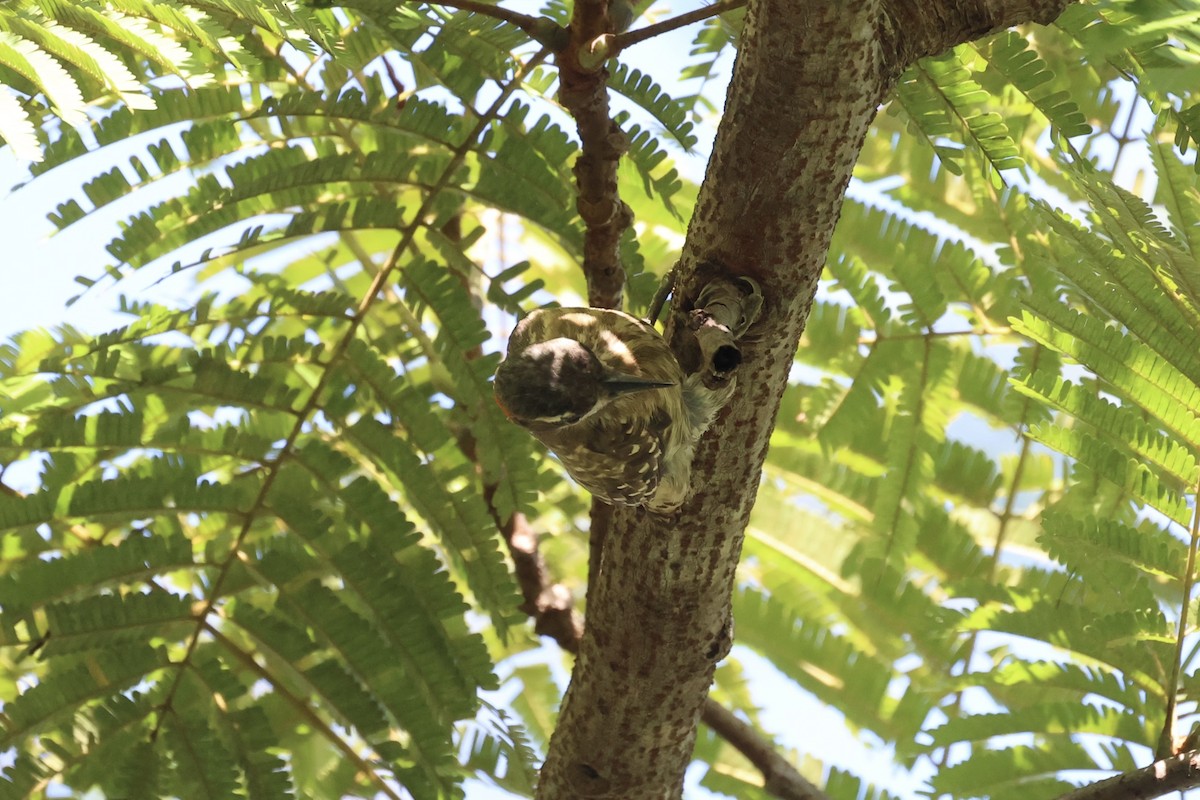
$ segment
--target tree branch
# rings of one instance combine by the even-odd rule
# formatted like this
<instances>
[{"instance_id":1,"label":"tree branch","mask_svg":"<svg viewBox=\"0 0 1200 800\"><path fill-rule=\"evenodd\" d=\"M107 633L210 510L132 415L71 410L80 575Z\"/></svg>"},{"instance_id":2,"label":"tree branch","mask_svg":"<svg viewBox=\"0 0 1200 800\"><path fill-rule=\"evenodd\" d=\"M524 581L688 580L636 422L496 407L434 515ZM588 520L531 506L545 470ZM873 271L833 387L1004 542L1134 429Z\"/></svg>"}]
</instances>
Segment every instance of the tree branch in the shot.
<instances>
[{"instance_id":1,"label":"tree branch","mask_svg":"<svg viewBox=\"0 0 1200 800\"><path fill-rule=\"evenodd\" d=\"M615 35L612 45L612 52L616 52L651 38L668 32L746 5L748 0L720 0L720 2L685 13L637 30Z\"/></svg>"},{"instance_id":2,"label":"tree branch","mask_svg":"<svg viewBox=\"0 0 1200 800\"><path fill-rule=\"evenodd\" d=\"M561 584L551 582L545 562L540 553L536 533L530 528L524 515L518 514L500 527L514 563L514 569L525 602L521 608L533 618L535 632L551 638L566 652L577 654L583 631L583 620L575 610L569 590ZM765 789L771 796L784 800L830 800L827 795L807 781L779 752L752 727L709 696L704 704L700 720L737 750L762 773ZM495 509L488 495L489 508Z\"/></svg>"},{"instance_id":3,"label":"tree branch","mask_svg":"<svg viewBox=\"0 0 1200 800\"><path fill-rule=\"evenodd\" d=\"M959 44L977 39L1013 26L1030 22L1050 24L1075 0L972 0L968 2L928 2L924 0L886 0L882 5L883 15L880 26L880 42L889 62L902 69L923 57L937 55Z\"/></svg>"},{"instance_id":4,"label":"tree branch","mask_svg":"<svg viewBox=\"0 0 1200 800\"><path fill-rule=\"evenodd\" d=\"M538 788L538 798L630 797L665 800L680 797L686 767L693 755L696 726L728 628L736 568L775 420L855 162L872 118L915 52L903 42L907 36L951 46L987 30L1049 16L1051 4L1060 11L1067 0L1031 0L919 3L907 0L842 3L831 0L750 0L724 113L681 257L676 296L667 325L667 336L678 356L693 337L688 317L709 277L695 274L699 264L725 264L727 278L751 277L761 286L765 301L760 319L739 342L744 357L732 398L697 448L691 477L697 489L677 514L663 515L617 507L602 533L605 538L595 584L588 587L588 622ZM937 16L958 21L952 41L928 31ZM1020 18L1020 8L1039 16Z\"/></svg>"},{"instance_id":5,"label":"tree branch","mask_svg":"<svg viewBox=\"0 0 1200 800\"><path fill-rule=\"evenodd\" d=\"M637 509L614 509L596 585L589 586L587 627L540 782L539 798L570 798L602 795L662 799L677 798L694 748L695 730L713 675L730 616L730 599L742 542L773 423L849 177L869 123L888 88L874 32L877 4L751 0L724 116L683 252L667 335L678 353L694 335L687 325L701 289L713 276L697 280L696 266L712 262L727 265L731 276L748 275L761 284L766 301L760 322L740 341L744 357L733 398L697 451L692 474L698 490L677 515L653 515Z\"/></svg>"},{"instance_id":6,"label":"tree branch","mask_svg":"<svg viewBox=\"0 0 1200 800\"><path fill-rule=\"evenodd\" d=\"M540 553L537 535L528 524L526 517L519 513L501 526L501 531L508 546L521 592L524 599L521 609L533 619L535 633L552 638L566 652L576 653L583 631L583 619L575 609L570 590L562 584L550 581L544 559ZM494 508L489 497L489 507Z\"/></svg>"},{"instance_id":7,"label":"tree branch","mask_svg":"<svg viewBox=\"0 0 1200 800\"><path fill-rule=\"evenodd\" d=\"M1150 800L1172 792L1200 786L1200 750L1194 750L1157 761L1141 769L1117 775L1060 796L1057 800Z\"/></svg>"},{"instance_id":8,"label":"tree branch","mask_svg":"<svg viewBox=\"0 0 1200 800\"><path fill-rule=\"evenodd\" d=\"M627 138L610 116L606 72L592 45L601 37L611 38L611 23L608 16L608 0L577 0L574 5L568 46L557 54L560 73L560 101L575 119L581 142L581 151L573 167L578 189L577 207L585 226L582 268L588 285L588 305L602 308L620 308L624 284L624 272L619 251L621 237L633 221L632 210L619 198L617 167L628 146Z\"/></svg>"}]
</instances>

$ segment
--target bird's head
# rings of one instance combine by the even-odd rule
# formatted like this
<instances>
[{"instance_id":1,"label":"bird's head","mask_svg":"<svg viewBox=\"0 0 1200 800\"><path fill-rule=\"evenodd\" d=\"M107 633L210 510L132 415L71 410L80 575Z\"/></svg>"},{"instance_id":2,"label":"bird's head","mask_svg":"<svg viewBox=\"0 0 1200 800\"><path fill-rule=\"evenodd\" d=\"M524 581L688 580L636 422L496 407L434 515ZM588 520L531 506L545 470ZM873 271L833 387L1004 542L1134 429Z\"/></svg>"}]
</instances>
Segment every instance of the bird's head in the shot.
<instances>
[{"instance_id":1,"label":"bird's head","mask_svg":"<svg viewBox=\"0 0 1200 800\"><path fill-rule=\"evenodd\" d=\"M576 340L568 338L556 338L534 344L514 353L499 365L495 376L494 391L497 402L509 418L527 427L554 427L576 423L622 395L673 385L638 376L607 370L592 351Z\"/></svg>"}]
</instances>

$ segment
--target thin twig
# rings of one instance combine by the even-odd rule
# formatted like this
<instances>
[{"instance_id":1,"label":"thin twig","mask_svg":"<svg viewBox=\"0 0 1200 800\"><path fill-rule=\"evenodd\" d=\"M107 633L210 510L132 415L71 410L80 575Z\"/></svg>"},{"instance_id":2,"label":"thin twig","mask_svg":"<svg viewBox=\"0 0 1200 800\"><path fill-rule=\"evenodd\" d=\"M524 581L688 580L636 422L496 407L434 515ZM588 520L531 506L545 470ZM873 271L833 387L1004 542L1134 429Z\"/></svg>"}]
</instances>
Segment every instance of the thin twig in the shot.
<instances>
[{"instance_id":1,"label":"thin twig","mask_svg":"<svg viewBox=\"0 0 1200 800\"><path fill-rule=\"evenodd\" d=\"M722 0L709 6L694 10L646 27L614 36L613 53L620 50L667 32L744 6L749 0Z\"/></svg>"},{"instance_id":2,"label":"thin twig","mask_svg":"<svg viewBox=\"0 0 1200 800\"><path fill-rule=\"evenodd\" d=\"M784 800L828 800L827 795L800 775L786 759L749 724L709 697L703 707L702 718L707 726L741 753L761 772L764 778L764 790L772 796Z\"/></svg>"},{"instance_id":3,"label":"thin twig","mask_svg":"<svg viewBox=\"0 0 1200 800\"><path fill-rule=\"evenodd\" d=\"M860 337L857 344L870 346L884 342L889 342L937 338L951 338L969 336L999 336L1011 334L1013 329L1006 327L992 327L950 331L925 331L905 334L887 335L878 335L874 338Z\"/></svg>"},{"instance_id":4,"label":"thin twig","mask_svg":"<svg viewBox=\"0 0 1200 800\"><path fill-rule=\"evenodd\" d=\"M509 23L532 35L539 18L494 5L472 0L430 0L430 2L421 4L436 5L471 12L501 20Z\"/></svg>"}]
</instances>

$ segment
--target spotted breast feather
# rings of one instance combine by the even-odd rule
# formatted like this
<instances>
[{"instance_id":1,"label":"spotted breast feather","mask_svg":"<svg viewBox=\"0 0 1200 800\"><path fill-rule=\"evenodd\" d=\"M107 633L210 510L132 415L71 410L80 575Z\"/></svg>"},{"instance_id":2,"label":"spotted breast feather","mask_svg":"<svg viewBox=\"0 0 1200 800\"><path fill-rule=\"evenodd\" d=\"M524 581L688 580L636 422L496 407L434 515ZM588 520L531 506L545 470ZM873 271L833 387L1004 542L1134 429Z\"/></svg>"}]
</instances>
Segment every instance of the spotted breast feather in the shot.
<instances>
[{"instance_id":1,"label":"spotted breast feather","mask_svg":"<svg viewBox=\"0 0 1200 800\"><path fill-rule=\"evenodd\" d=\"M616 419L587 429L586 435L567 446L551 446L572 475L590 492L612 503L634 506L643 505L653 497L659 485L663 467L663 436L670 419L664 410L660 409L648 420L632 419Z\"/></svg>"}]
</instances>

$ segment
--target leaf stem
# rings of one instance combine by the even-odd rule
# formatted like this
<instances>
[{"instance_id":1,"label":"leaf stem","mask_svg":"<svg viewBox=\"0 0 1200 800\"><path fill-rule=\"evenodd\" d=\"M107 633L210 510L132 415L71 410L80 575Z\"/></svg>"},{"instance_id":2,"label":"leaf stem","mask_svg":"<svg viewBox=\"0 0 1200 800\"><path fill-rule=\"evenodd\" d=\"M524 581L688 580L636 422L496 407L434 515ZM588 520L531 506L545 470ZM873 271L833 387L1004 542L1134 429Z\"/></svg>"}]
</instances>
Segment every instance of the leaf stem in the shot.
<instances>
[{"instance_id":1,"label":"leaf stem","mask_svg":"<svg viewBox=\"0 0 1200 800\"><path fill-rule=\"evenodd\" d=\"M988 565L986 581L990 584L994 584L997 576L1001 556L1009 530L1009 525L1014 516L1016 500L1031 451L1032 440L1027 436L1022 436L1020 453L1008 487L1004 507L998 518L997 532L993 549ZM973 631L970 635L962 661L965 675L977 648L979 631ZM945 712L948 718L960 716L963 697L963 691L957 691ZM930 758L939 768L946 766L949 755L949 748L945 747L936 759ZM1025 397L1021 411L1021 419L1025 420L1033 401ZM1042 351L1039 347L1035 354L1033 363L1035 367Z\"/></svg>"},{"instance_id":2,"label":"leaf stem","mask_svg":"<svg viewBox=\"0 0 1200 800\"><path fill-rule=\"evenodd\" d=\"M971 336L1004 336L1012 333L1011 327L999 327L985 326L965 330L943 331L925 331L907 334L883 335L877 335L873 338L859 337L857 344L862 345L872 345L885 342L940 338L949 338Z\"/></svg>"},{"instance_id":3,"label":"leaf stem","mask_svg":"<svg viewBox=\"0 0 1200 800\"><path fill-rule=\"evenodd\" d=\"M1164 759L1173 755L1173 737L1179 681L1184 643L1188 622L1190 601L1195 581L1195 567L1198 544L1200 544L1200 485L1196 493L1197 503L1192 515L1191 536L1183 580L1180 616L1177 633L1175 651L1169 684L1166 688L1167 698L1163 728L1160 734L1156 754L1156 759Z\"/></svg>"},{"instance_id":4,"label":"leaf stem","mask_svg":"<svg viewBox=\"0 0 1200 800\"><path fill-rule=\"evenodd\" d=\"M198 623L178 664L175 678L158 707L159 716L150 734L150 741L156 741L164 716L170 712L183 670L189 663L207 626L207 620L216 608L222 587L280 473L283 463L291 453L312 414L320 407L321 396L335 371L327 368L322 373L303 404L294 414L296 422L274 456L264 461L265 476L256 497L242 514L243 519L229 552L218 566L202 608L197 615ZM461 143L409 223L401 231L400 240L363 295L341 338L332 349L326 367L336 364L344 355L387 281L399 266L401 256L412 244L425 216L431 211L437 198L466 158L476 140L499 114L526 74L550 55L548 48L542 48L518 69L474 127Z\"/></svg>"},{"instance_id":5,"label":"leaf stem","mask_svg":"<svg viewBox=\"0 0 1200 800\"><path fill-rule=\"evenodd\" d=\"M368 776L389 799L400 800L400 797L377 770L370 765L344 738L336 733L330 725L313 711L309 704L291 692L287 687L283 686L273 674L258 663L250 653L245 651L206 620L202 625L209 635L229 653L263 680L271 684L275 693L284 700L308 722L315 730L319 732L351 761L364 776Z\"/></svg>"}]
</instances>

